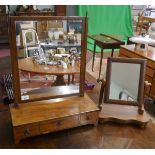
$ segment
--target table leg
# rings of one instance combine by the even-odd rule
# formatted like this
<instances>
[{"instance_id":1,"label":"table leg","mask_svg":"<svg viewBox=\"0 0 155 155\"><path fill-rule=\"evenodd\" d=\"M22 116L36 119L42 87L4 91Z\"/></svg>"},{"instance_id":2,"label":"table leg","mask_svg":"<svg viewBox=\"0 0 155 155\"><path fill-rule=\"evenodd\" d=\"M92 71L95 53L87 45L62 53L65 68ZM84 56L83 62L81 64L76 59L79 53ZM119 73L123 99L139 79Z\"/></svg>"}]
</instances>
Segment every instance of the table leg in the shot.
<instances>
[{"instance_id":1,"label":"table leg","mask_svg":"<svg viewBox=\"0 0 155 155\"><path fill-rule=\"evenodd\" d=\"M66 85L65 81L64 80L64 76L62 75L57 75L55 82L51 85L54 86L59 86Z\"/></svg>"},{"instance_id":2,"label":"table leg","mask_svg":"<svg viewBox=\"0 0 155 155\"><path fill-rule=\"evenodd\" d=\"M93 72L95 58L96 48L96 43L94 43L94 47L93 56L92 66L92 70Z\"/></svg>"},{"instance_id":3,"label":"table leg","mask_svg":"<svg viewBox=\"0 0 155 155\"><path fill-rule=\"evenodd\" d=\"M74 74L72 74L72 83L74 83Z\"/></svg>"},{"instance_id":4,"label":"table leg","mask_svg":"<svg viewBox=\"0 0 155 155\"><path fill-rule=\"evenodd\" d=\"M99 75L98 81L99 79L100 81L100 77L102 65L103 52L103 48L102 47L101 52L100 64Z\"/></svg>"},{"instance_id":5,"label":"table leg","mask_svg":"<svg viewBox=\"0 0 155 155\"><path fill-rule=\"evenodd\" d=\"M68 86L70 83L70 73L68 76Z\"/></svg>"},{"instance_id":6,"label":"table leg","mask_svg":"<svg viewBox=\"0 0 155 155\"><path fill-rule=\"evenodd\" d=\"M114 49L112 49L111 56L112 57L113 57Z\"/></svg>"}]
</instances>

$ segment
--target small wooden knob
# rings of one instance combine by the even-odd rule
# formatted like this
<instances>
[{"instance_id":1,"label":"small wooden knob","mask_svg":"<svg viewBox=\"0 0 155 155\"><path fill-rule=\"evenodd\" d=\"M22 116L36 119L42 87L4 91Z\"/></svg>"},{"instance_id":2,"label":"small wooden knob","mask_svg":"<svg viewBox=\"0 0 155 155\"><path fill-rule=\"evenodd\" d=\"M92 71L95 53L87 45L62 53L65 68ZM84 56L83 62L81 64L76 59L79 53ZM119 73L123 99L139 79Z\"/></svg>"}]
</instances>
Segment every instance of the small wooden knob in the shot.
<instances>
[{"instance_id":1,"label":"small wooden knob","mask_svg":"<svg viewBox=\"0 0 155 155\"><path fill-rule=\"evenodd\" d=\"M24 132L24 133L26 136L30 135L30 131L29 128L26 128Z\"/></svg>"}]
</instances>

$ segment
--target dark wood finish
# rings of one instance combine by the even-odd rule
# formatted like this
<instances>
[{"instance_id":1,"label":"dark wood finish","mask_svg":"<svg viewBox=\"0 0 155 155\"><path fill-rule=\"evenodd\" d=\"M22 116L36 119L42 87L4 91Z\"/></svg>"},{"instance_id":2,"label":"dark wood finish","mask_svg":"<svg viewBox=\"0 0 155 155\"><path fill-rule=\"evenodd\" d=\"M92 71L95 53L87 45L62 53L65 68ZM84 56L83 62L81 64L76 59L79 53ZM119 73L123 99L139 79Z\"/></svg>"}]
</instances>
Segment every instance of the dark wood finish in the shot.
<instances>
[{"instance_id":1,"label":"dark wood finish","mask_svg":"<svg viewBox=\"0 0 155 155\"><path fill-rule=\"evenodd\" d=\"M141 107L143 103L144 86L144 80L145 72L146 60L144 59L138 59L134 58L136 59L120 58L108 58L107 64L106 77L106 82L105 91L104 102L107 103L111 103L116 104L114 103L118 104L118 103L122 105L124 104L127 105L125 104L140 106L141 109L143 107ZM117 100L113 100L109 98L110 91L111 77L112 68L111 67L113 62L117 62L122 63L123 66L123 63L135 64L139 64L140 66L140 68L139 82L138 87L139 85L138 91L138 96L137 101L127 101Z\"/></svg>"},{"instance_id":2,"label":"dark wood finish","mask_svg":"<svg viewBox=\"0 0 155 155\"><path fill-rule=\"evenodd\" d=\"M99 121L103 123L103 122L110 121L115 121L121 123L134 123L143 127L147 126L146 125L149 121L149 116L148 118L144 109L144 80L145 72L146 60L144 59L139 59L115 58L108 58L106 76L106 82L104 79L102 82L99 99L99 107L101 110L99 117ZM130 101L118 100L110 99L110 84L111 86L112 64L114 62L118 62L123 64L124 63L139 64L140 66L140 71L138 89L138 94L137 101ZM102 104L103 94L104 92L104 104ZM133 82L131 81L126 81L129 82ZM105 92L104 90L105 88Z\"/></svg>"},{"instance_id":3,"label":"dark wood finish","mask_svg":"<svg viewBox=\"0 0 155 155\"><path fill-rule=\"evenodd\" d=\"M126 105L125 106L114 104L102 104L102 109L99 115L99 121L102 123L110 121L114 122L125 123L129 123L136 124L142 127L145 127L149 121L150 118L149 117L147 113L145 112L144 111L143 115L137 113L137 108L136 106Z\"/></svg>"},{"instance_id":4,"label":"dark wood finish","mask_svg":"<svg viewBox=\"0 0 155 155\"><path fill-rule=\"evenodd\" d=\"M0 43L9 43L9 39L8 30L9 32L8 27L9 27L8 24L8 14L4 13L0 13Z\"/></svg>"},{"instance_id":5,"label":"dark wood finish","mask_svg":"<svg viewBox=\"0 0 155 155\"><path fill-rule=\"evenodd\" d=\"M155 98L155 88L154 90L155 86L155 48L150 46L149 47L147 52L142 51L138 50L135 50L135 45L128 45L124 46L121 46L120 52L119 53L119 57L136 58L142 58L147 60L146 67L146 69L145 80L153 84L149 87L146 93L146 95L152 97L154 100Z\"/></svg>"},{"instance_id":6,"label":"dark wood finish","mask_svg":"<svg viewBox=\"0 0 155 155\"><path fill-rule=\"evenodd\" d=\"M55 8L55 15L58 16L66 16L66 5L56 5Z\"/></svg>"},{"instance_id":7,"label":"dark wood finish","mask_svg":"<svg viewBox=\"0 0 155 155\"><path fill-rule=\"evenodd\" d=\"M98 78L100 81L101 68L102 64L103 54L104 49L112 49L111 57L113 57L114 48L115 49L121 48L120 47L120 45L124 45L125 43L121 41L124 38L120 36L107 35L105 34L96 34L98 35L87 36L90 38L94 40L94 44L93 59L92 66L92 70L93 72L95 58L96 48L96 46L99 46L101 49L100 65L99 74L99 78Z\"/></svg>"},{"instance_id":8,"label":"dark wood finish","mask_svg":"<svg viewBox=\"0 0 155 155\"><path fill-rule=\"evenodd\" d=\"M15 143L19 143L20 140L23 139L37 135L43 134L51 132L79 126L88 124L92 124L97 125L98 120L98 116L99 110L94 102L85 94L85 96L83 97L74 97L66 98L58 100L57 99L53 100L48 100L37 102L21 104L20 103L19 108L14 108L14 105L10 105L10 109L12 120L14 136Z\"/></svg>"}]
</instances>

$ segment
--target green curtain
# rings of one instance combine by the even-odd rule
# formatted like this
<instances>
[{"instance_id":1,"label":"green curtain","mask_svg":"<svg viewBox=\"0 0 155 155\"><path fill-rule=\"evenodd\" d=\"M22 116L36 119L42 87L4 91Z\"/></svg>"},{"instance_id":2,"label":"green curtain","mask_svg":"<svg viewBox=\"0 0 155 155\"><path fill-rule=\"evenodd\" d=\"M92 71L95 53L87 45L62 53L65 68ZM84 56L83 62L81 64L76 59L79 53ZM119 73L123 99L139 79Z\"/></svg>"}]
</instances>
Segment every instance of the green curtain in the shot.
<instances>
[{"instance_id":1,"label":"green curtain","mask_svg":"<svg viewBox=\"0 0 155 155\"><path fill-rule=\"evenodd\" d=\"M132 19L131 12L131 7L128 5L86 5L80 5L82 6L77 6L77 15L80 16L88 16L88 33L89 35L102 33L106 34L119 35L125 36L123 37L126 38L133 35ZM93 41L89 39L88 40L88 48L92 50L93 46Z\"/></svg>"}]
</instances>

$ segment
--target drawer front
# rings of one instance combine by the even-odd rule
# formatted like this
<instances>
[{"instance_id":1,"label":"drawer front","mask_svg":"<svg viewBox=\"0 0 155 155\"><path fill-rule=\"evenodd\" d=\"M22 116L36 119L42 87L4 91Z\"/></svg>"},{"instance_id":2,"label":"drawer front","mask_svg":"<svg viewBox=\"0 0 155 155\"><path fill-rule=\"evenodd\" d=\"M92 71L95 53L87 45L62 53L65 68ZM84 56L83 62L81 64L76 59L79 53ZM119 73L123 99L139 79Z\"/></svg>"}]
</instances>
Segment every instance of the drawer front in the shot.
<instances>
[{"instance_id":1,"label":"drawer front","mask_svg":"<svg viewBox=\"0 0 155 155\"><path fill-rule=\"evenodd\" d=\"M134 58L140 58L147 59L147 66L153 69L154 71L155 69L155 62L148 59L144 57L131 52L124 49L120 49L119 56L119 57L123 57Z\"/></svg>"},{"instance_id":2,"label":"drawer front","mask_svg":"<svg viewBox=\"0 0 155 155\"><path fill-rule=\"evenodd\" d=\"M47 121L43 122L40 123L40 132L43 133L47 133L53 131L55 131L63 129L75 127L79 125L79 117L78 115L76 116L72 116L60 119Z\"/></svg>"},{"instance_id":3,"label":"drawer front","mask_svg":"<svg viewBox=\"0 0 155 155\"><path fill-rule=\"evenodd\" d=\"M154 70L148 67L146 67L146 75L147 75L151 77L153 77L154 73Z\"/></svg>"},{"instance_id":4,"label":"drawer front","mask_svg":"<svg viewBox=\"0 0 155 155\"><path fill-rule=\"evenodd\" d=\"M99 112L97 111L93 111L95 112L90 112L81 114L80 117L80 124L89 124L94 123L98 121L98 116Z\"/></svg>"},{"instance_id":5,"label":"drawer front","mask_svg":"<svg viewBox=\"0 0 155 155\"><path fill-rule=\"evenodd\" d=\"M121 49L119 53L119 56L122 55L125 57L134 58L143 58L133 53L123 49Z\"/></svg>"},{"instance_id":6,"label":"drawer front","mask_svg":"<svg viewBox=\"0 0 155 155\"><path fill-rule=\"evenodd\" d=\"M14 127L14 133L16 138L19 137L20 137L20 139L28 137L34 136L39 134L39 125L37 124L33 124L29 125L24 125L16 127Z\"/></svg>"}]
</instances>

